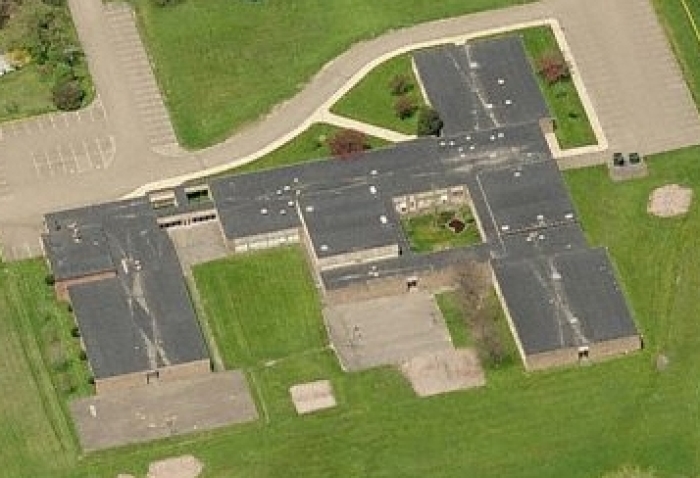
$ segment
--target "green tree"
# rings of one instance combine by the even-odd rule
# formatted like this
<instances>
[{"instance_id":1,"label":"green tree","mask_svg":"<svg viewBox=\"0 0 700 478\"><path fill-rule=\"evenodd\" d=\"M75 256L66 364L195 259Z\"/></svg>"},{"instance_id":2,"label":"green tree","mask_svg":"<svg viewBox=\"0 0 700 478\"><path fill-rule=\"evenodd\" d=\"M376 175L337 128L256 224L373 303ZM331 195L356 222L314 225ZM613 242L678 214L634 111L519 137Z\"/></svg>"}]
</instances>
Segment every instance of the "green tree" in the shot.
<instances>
[{"instance_id":1,"label":"green tree","mask_svg":"<svg viewBox=\"0 0 700 478\"><path fill-rule=\"evenodd\" d=\"M66 81L58 81L55 85L52 91L52 98L55 105L58 109L66 111L75 110L80 108L86 93L77 79L71 79Z\"/></svg>"},{"instance_id":2,"label":"green tree","mask_svg":"<svg viewBox=\"0 0 700 478\"><path fill-rule=\"evenodd\" d=\"M430 107L424 107L419 110L419 113L417 127L417 136L439 136L443 128L444 124L437 111Z\"/></svg>"}]
</instances>

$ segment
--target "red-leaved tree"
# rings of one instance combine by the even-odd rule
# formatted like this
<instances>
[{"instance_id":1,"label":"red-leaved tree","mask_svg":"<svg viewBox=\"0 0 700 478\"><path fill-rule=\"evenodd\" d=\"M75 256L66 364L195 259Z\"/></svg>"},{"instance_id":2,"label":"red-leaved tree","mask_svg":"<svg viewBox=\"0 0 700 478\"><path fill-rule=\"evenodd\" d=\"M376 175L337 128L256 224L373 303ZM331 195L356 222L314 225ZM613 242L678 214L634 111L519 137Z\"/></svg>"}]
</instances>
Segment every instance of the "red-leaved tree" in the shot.
<instances>
[{"instance_id":1,"label":"red-leaved tree","mask_svg":"<svg viewBox=\"0 0 700 478\"><path fill-rule=\"evenodd\" d=\"M341 129L328 139L328 146L333 156L345 159L352 157L370 148L365 134L359 131L351 129Z\"/></svg>"},{"instance_id":2,"label":"red-leaved tree","mask_svg":"<svg viewBox=\"0 0 700 478\"><path fill-rule=\"evenodd\" d=\"M566 61L560 53L549 53L538 60L538 72L549 84L553 84L559 81L570 78L570 72L569 67Z\"/></svg>"}]
</instances>

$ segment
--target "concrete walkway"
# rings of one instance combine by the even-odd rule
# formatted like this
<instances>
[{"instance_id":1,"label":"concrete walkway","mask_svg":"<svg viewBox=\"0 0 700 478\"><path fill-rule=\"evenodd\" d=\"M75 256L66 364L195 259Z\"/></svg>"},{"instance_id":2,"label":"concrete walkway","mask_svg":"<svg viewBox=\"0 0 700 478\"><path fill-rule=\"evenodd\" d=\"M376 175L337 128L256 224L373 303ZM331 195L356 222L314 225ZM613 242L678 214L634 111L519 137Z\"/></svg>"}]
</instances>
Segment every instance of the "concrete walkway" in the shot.
<instances>
[{"instance_id":1,"label":"concrete walkway","mask_svg":"<svg viewBox=\"0 0 700 478\"><path fill-rule=\"evenodd\" d=\"M331 105L379 62L411 49L449 41L461 41L481 34L555 19L560 24L580 76L609 144L607 153L594 152L561 160L565 166L576 167L603 162L612 151L652 153L698 143L700 128L697 112L648 0L543 0L532 4L449 19L394 31L372 40L358 43L325 66L298 95L273 110L268 116L244 128L223 143L201 151L188 152L173 144L172 128L164 119L166 113L140 41L134 36L133 17L121 5L93 0L68 0L100 98L104 119L89 124L82 120L56 134L48 134L36 126L43 118L0 125L0 240L5 246L4 257L15 258L41 253L37 240L44 211L117 198L148 183L160 183L164 178L189 176L248 162L276 148L325 115ZM17 137L6 134L9 128L29 131ZM55 115L56 122L72 116Z\"/></svg>"}]
</instances>

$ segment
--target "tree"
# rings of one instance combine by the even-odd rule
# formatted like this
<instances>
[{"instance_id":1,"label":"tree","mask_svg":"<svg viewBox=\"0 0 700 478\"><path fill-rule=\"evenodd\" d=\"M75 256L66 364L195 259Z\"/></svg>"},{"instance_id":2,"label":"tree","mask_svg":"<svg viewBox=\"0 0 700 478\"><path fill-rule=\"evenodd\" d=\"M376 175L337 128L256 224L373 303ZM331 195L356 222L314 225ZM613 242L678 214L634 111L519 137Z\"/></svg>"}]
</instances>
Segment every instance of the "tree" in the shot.
<instances>
[{"instance_id":1,"label":"tree","mask_svg":"<svg viewBox=\"0 0 700 478\"><path fill-rule=\"evenodd\" d=\"M56 83L53 89L52 94L53 101L56 107L61 110L68 111L79 109L85 96L85 92L82 87L79 81L74 79L70 79L68 80L61 80Z\"/></svg>"},{"instance_id":2,"label":"tree","mask_svg":"<svg viewBox=\"0 0 700 478\"><path fill-rule=\"evenodd\" d=\"M389 86L392 96L401 96L409 92L413 88L413 84L408 76L404 74L395 74L389 82Z\"/></svg>"},{"instance_id":3,"label":"tree","mask_svg":"<svg viewBox=\"0 0 700 478\"><path fill-rule=\"evenodd\" d=\"M539 74L544 78L547 83L552 84L556 83L562 80L570 78L570 70L568 64L559 52L546 54L539 59L537 69Z\"/></svg>"},{"instance_id":4,"label":"tree","mask_svg":"<svg viewBox=\"0 0 700 478\"><path fill-rule=\"evenodd\" d=\"M430 107L424 107L419 110L417 129L417 136L439 136L443 128L444 124L437 111Z\"/></svg>"},{"instance_id":5,"label":"tree","mask_svg":"<svg viewBox=\"0 0 700 478\"><path fill-rule=\"evenodd\" d=\"M417 110L417 106L415 100L408 96L404 95L397 98L394 104L394 109L396 114L399 119L404 120L409 118L413 116Z\"/></svg>"},{"instance_id":6,"label":"tree","mask_svg":"<svg viewBox=\"0 0 700 478\"><path fill-rule=\"evenodd\" d=\"M338 157L346 159L362 152L370 147L367 141L367 137L364 133L351 129L341 129L328 140L328 146L332 155Z\"/></svg>"}]
</instances>

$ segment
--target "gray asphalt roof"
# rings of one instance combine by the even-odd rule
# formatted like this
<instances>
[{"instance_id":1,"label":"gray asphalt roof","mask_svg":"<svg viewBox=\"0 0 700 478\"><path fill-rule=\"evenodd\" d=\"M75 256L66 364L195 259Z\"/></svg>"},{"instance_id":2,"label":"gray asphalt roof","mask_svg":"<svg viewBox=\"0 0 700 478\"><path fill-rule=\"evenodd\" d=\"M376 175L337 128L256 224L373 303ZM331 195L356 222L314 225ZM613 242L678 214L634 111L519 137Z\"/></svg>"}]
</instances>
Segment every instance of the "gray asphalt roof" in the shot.
<instances>
[{"instance_id":1,"label":"gray asphalt roof","mask_svg":"<svg viewBox=\"0 0 700 478\"><path fill-rule=\"evenodd\" d=\"M634 323L616 279L612 265L604 249L575 249L567 252L524 258L516 257L493 260L492 265L522 346L527 355L563 348L583 346L612 339L637 335Z\"/></svg>"},{"instance_id":2,"label":"gray asphalt roof","mask_svg":"<svg viewBox=\"0 0 700 478\"><path fill-rule=\"evenodd\" d=\"M575 211L555 161L543 161L513 167L483 171L478 176L479 185L488 204L490 218L501 235L576 221Z\"/></svg>"},{"instance_id":3,"label":"gray asphalt roof","mask_svg":"<svg viewBox=\"0 0 700 478\"><path fill-rule=\"evenodd\" d=\"M73 276L82 275L84 271L94 270L95 257L111 265L118 277L69 287L69 294L86 347L89 361L97 379L207 358L208 354L188 293L174 247L167 234L159 228L146 198L132 201L123 201L50 214L46 218L48 233L45 237L45 242L53 245L47 252L51 262ZM90 239L93 235L102 241L95 246ZM76 234L82 238L78 242L75 238ZM92 253L98 248L99 254Z\"/></svg>"},{"instance_id":4,"label":"gray asphalt roof","mask_svg":"<svg viewBox=\"0 0 700 478\"><path fill-rule=\"evenodd\" d=\"M309 235L319 258L366 249L398 244L397 225L393 218L392 209L388 208L384 198L376 185L355 185L344 188L303 195L299 199L300 208Z\"/></svg>"},{"instance_id":5,"label":"gray asphalt roof","mask_svg":"<svg viewBox=\"0 0 700 478\"><path fill-rule=\"evenodd\" d=\"M146 198L135 199L85 207L50 213L45 216L45 222L48 233L42 236L42 241L54 275L57 280L61 280L80 277L113 270L115 266L110 253L109 234L118 233L118 229L105 227L105 224L123 217L127 218L142 217L150 218L154 216Z\"/></svg>"},{"instance_id":6,"label":"gray asphalt roof","mask_svg":"<svg viewBox=\"0 0 700 478\"><path fill-rule=\"evenodd\" d=\"M575 223L569 223L561 225L543 228L523 233L511 234L500 236L504 247L503 251L498 251L497 257L508 255L512 257L524 257L532 256L554 254L575 249L582 249L587 247L586 241L582 230L579 224Z\"/></svg>"},{"instance_id":7,"label":"gray asphalt roof","mask_svg":"<svg viewBox=\"0 0 700 478\"><path fill-rule=\"evenodd\" d=\"M521 38L517 36L470 42L464 45L450 45L418 51L413 56L420 77L431 104L439 113L444 122L443 135L453 135L468 131L474 131L529 122L536 122L550 115L524 50Z\"/></svg>"}]
</instances>

